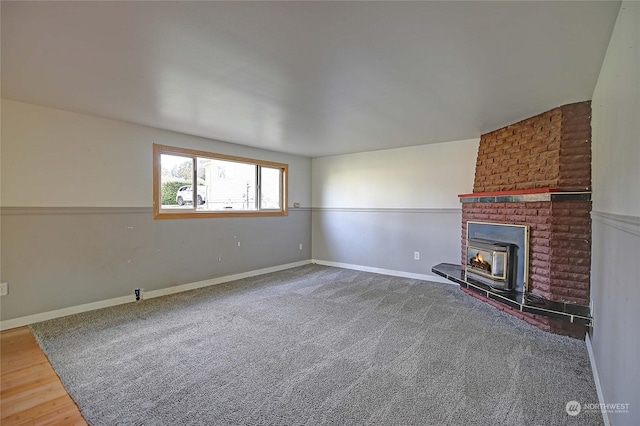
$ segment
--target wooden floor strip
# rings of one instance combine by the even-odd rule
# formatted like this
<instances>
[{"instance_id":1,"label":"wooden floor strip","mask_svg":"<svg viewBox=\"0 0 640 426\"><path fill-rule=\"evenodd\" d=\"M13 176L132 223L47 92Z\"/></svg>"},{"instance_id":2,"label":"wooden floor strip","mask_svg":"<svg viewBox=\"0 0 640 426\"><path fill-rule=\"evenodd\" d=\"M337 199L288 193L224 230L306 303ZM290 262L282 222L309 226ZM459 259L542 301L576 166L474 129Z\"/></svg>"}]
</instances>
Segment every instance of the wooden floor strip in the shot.
<instances>
[{"instance_id":1,"label":"wooden floor strip","mask_svg":"<svg viewBox=\"0 0 640 426\"><path fill-rule=\"evenodd\" d=\"M0 332L0 422L3 426L18 425L87 425L74 401L70 398L48 360L37 343L28 326Z\"/></svg>"}]
</instances>

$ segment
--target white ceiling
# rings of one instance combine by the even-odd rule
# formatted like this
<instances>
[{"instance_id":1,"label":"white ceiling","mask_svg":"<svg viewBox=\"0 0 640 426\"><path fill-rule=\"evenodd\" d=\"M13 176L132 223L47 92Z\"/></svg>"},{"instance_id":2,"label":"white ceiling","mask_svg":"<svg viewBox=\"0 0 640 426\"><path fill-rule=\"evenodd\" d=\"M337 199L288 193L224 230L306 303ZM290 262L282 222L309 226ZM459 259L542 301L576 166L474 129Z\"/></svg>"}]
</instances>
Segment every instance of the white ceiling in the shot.
<instances>
[{"instance_id":1,"label":"white ceiling","mask_svg":"<svg viewBox=\"0 0 640 426\"><path fill-rule=\"evenodd\" d=\"M619 8L618 2L135 2L2 2L2 95L6 98L135 123L224 141L313 157L465 139L469 139L563 104L590 99Z\"/></svg>"}]
</instances>

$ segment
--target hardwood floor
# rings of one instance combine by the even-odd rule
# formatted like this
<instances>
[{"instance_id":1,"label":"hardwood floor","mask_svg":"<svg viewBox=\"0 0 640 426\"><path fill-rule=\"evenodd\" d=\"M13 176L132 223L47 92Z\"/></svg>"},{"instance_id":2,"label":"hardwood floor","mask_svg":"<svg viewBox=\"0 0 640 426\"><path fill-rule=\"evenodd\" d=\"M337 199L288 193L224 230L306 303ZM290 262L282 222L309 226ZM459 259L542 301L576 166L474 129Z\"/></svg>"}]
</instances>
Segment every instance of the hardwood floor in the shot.
<instances>
[{"instance_id":1,"label":"hardwood floor","mask_svg":"<svg viewBox=\"0 0 640 426\"><path fill-rule=\"evenodd\" d=\"M28 327L22 327L0 332L0 424L4 426L15 425L87 425L76 405L67 393L48 360L40 348Z\"/></svg>"}]
</instances>

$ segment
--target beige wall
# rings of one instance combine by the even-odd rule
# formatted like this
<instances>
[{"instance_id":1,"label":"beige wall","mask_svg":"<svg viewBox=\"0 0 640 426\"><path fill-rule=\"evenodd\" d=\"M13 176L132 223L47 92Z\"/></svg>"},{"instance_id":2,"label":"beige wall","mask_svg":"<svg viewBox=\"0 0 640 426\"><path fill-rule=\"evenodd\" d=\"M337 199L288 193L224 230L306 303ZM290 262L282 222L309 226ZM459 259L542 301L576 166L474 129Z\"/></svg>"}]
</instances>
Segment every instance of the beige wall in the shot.
<instances>
[{"instance_id":1,"label":"beige wall","mask_svg":"<svg viewBox=\"0 0 640 426\"><path fill-rule=\"evenodd\" d=\"M473 139L435 144L312 159L312 206L322 208L461 208L456 194L472 192L476 158L478 150L479 139Z\"/></svg>"},{"instance_id":2,"label":"beige wall","mask_svg":"<svg viewBox=\"0 0 640 426\"><path fill-rule=\"evenodd\" d=\"M593 118L592 126L593 184L593 210L640 217L640 49L638 41L640 41L639 2L629 1L622 4L619 17L611 39L593 96L592 106Z\"/></svg>"},{"instance_id":3,"label":"beige wall","mask_svg":"<svg viewBox=\"0 0 640 426\"><path fill-rule=\"evenodd\" d=\"M2 99L2 206L10 207L152 207L152 147L154 143L222 153L285 163L289 163L289 203L299 202L304 208L310 206L310 159L302 157L263 150L81 114Z\"/></svg>"}]
</instances>

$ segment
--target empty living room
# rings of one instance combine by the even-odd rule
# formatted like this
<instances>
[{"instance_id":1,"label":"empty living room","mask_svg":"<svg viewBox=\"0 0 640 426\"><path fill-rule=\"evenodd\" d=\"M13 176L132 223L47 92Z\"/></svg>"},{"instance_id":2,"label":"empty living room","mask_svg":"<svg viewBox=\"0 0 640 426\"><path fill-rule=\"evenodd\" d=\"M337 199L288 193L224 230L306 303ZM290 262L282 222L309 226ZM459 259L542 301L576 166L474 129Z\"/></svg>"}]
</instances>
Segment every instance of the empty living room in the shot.
<instances>
[{"instance_id":1,"label":"empty living room","mask_svg":"<svg viewBox=\"0 0 640 426\"><path fill-rule=\"evenodd\" d=\"M640 425L640 131L640 1L4 1L0 1L0 424L5 425Z\"/></svg>"}]
</instances>

